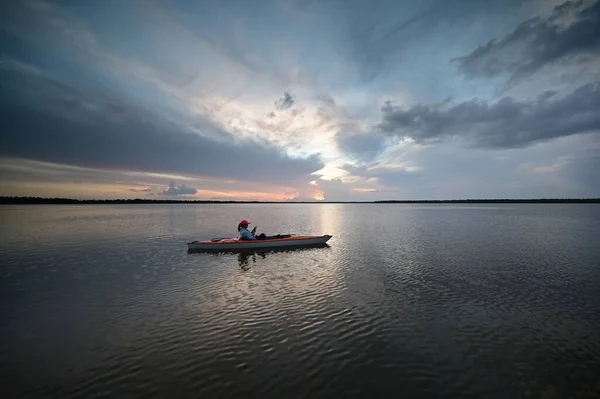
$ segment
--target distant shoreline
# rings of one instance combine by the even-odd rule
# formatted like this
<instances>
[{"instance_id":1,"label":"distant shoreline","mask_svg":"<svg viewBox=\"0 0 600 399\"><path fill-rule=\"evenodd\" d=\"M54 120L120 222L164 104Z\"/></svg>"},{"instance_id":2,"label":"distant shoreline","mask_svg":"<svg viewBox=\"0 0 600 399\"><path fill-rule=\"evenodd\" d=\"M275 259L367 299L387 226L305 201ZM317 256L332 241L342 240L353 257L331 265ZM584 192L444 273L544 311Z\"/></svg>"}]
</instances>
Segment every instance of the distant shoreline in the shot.
<instances>
[{"instance_id":1,"label":"distant shoreline","mask_svg":"<svg viewBox=\"0 0 600 399\"><path fill-rule=\"evenodd\" d=\"M9 197L5 196L0 198L0 204L6 205L29 204L348 204L352 203L375 204L480 204L533 203L600 203L600 198L550 198L528 199L471 199L449 200L390 200L368 201L231 201L209 200L163 200L141 199L94 199L84 200L65 198L20 197Z\"/></svg>"}]
</instances>

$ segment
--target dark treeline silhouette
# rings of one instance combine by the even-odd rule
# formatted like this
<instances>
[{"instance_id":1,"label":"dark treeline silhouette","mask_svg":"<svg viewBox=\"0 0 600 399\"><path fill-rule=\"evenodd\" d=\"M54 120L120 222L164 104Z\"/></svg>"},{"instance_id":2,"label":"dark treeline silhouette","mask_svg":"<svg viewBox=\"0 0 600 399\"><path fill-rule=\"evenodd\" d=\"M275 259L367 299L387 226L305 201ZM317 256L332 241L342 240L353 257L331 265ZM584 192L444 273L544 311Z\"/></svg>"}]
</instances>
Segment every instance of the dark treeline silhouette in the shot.
<instances>
[{"instance_id":1,"label":"dark treeline silhouette","mask_svg":"<svg viewBox=\"0 0 600 399\"><path fill-rule=\"evenodd\" d=\"M449 200L388 200L374 201L374 203L600 203L600 198L542 198L538 199L471 199Z\"/></svg>"},{"instance_id":2,"label":"dark treeline silhouette","mask_svg":"<svg viewBox=\"0 0 600 399\"><path fill-rule=\"evenodd\" d=\"M185 200L151 199L142 199L138 198L134 199L82 199L60 198L23 197L0 197L0 204L159 204L188 203L260 203L260 201L230 201L208 200Z\"/></svg>"},{"instance_id":3,"label":"dark treeline silhouette","mask_svg":"<svg viewBox=\"0 0 600 399\"><path fill-rule=\"evenodd\" d=\"M142 199L89 199L85 200L65 198L18 197L12 196L4 196L0 198L0 204L210 204L263 203L267 204L272 203L282 204L287 203L363 203L374 203L385 204L396 203L400 204L421 203L431 203L435 204L454 203L560 203L600 203L600 198L552 198L530 199L467 199L445 200L390 200L368 201L258 201L196 200Z\"/></svg>"}]
</instances>

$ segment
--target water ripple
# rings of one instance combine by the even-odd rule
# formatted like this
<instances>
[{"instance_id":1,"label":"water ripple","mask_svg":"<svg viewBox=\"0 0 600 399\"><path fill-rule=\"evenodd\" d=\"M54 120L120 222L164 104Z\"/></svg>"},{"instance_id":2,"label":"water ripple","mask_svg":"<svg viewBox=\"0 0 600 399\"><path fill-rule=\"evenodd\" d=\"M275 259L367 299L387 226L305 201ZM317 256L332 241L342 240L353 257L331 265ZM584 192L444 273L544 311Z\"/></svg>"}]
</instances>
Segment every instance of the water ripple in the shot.
<instances>
[{"instance_id":1,"label":"water ripple","mask_svg":"<svg viewBox=\"0 0 600 399\"><path fill-rule=\"evenodd\" d=\"M74 208L30 208L13 210L3 231L2 258L0 349L3 364L9 365L2 397L92 397L99 396L266 397L306 398L327 397L591 397L599 391L600 323L597 304L600 297L600 251L596 242L598 208L490 207L448 207L333 205L291 205L267 207L145 206ZM277 220L281 233L334 234L329 247L241 253L190 253L185 250L185 241L225 235L232 210L256 219ZM26 245L35 236L37 246Z\"/></svg>"}]
</instances>

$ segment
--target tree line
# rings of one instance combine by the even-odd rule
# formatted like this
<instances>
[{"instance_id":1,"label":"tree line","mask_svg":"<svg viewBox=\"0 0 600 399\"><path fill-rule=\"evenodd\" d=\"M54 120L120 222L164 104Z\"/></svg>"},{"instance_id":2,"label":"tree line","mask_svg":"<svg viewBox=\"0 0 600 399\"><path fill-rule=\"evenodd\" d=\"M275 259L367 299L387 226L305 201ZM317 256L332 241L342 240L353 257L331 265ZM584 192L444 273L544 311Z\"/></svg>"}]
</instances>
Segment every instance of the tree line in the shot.
<instances>
[{"instance_id":1,"label":"tree line","mask_svg":"<svg viewBox=\"0 0 600 399\"><path fill-rule=\"evenodd\" d=\"M389 200L367 201L246 201L224 200L193 200L171 199L84 199L29 197L4 196L0 198L0 204L182 204L216 204L257 203L361 203L388 204L397 203L401 204L424 203L444 204L445 203L466 203L470 204L487 203L600 203L600 198L550 198L528 199L460 199L438 200Z\"/></svg>"}]
</instances>

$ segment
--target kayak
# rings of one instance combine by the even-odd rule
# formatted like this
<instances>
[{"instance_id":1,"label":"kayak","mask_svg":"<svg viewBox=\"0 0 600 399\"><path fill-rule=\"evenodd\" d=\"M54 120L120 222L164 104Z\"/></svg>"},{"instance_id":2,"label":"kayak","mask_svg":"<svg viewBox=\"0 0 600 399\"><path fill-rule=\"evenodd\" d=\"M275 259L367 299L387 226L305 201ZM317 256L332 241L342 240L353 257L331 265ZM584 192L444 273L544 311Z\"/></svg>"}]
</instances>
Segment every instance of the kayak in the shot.
<instances>
[{"instance_id":1,"label":"kayak","mask_svg":"<svg viewBox=\"0 0 600 399\"><path fill-rule=\"evenodd\" d=\"M309 246L313 246L325 244L332 236L330 235L315 236L305 235L293 235L284 235L269 237L267 239L247 240L236 238L216 238L209 241L193 241L187 243L188 249L204 249L209 250L222 249L226 250L231 249L246 249L261 248L284 247Z\"/></svg>"}]
</instances>

